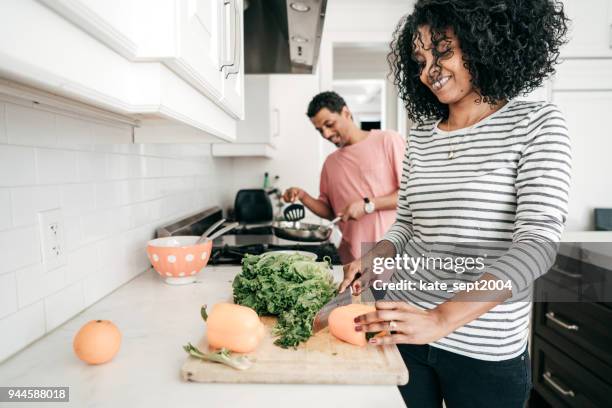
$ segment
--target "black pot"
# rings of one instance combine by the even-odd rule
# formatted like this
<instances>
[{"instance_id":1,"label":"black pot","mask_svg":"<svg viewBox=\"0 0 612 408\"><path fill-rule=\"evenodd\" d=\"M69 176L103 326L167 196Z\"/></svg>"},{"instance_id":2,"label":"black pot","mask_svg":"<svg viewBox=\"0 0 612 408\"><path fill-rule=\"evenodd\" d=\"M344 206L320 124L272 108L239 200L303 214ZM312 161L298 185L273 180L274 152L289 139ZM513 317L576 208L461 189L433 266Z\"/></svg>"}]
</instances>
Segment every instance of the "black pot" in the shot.
<instances>
[{"instance_id":1,"label":"black pot","mask_svg":"<svg viewBox=\"0 0 612 408\"><path fill-rule=\"evenodd\" d=\"M239 190L235 198L234 209L236 221L243 223L259 223L272 221L273 217L273 207L268 193L263 189L242 189L244 190Z\"/></svg>"}]
</instances>

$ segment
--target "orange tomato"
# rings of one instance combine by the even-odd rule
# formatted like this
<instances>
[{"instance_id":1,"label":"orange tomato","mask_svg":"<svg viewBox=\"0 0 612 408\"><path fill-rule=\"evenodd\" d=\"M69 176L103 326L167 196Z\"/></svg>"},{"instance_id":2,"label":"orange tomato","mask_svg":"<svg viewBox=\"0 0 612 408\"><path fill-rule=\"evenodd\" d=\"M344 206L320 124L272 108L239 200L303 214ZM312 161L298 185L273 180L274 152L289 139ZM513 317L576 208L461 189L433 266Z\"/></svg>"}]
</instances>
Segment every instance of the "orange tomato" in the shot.
<instances>
[{"instance_id":1,"label":"orange tomato","mask_svg":"<svg viewBox=\"0 0 612 408\"><path fill-rule=\"evenodd\" d=\"M337 338L346 342L359 346L364 346L367 344L365 332L359 332L355 331L355 324L354 319L358 316L377 310L373 305L357 304L351 304L344 306L338 307L331 312L328 319L330 332Z\"/></svg>"},{"instance_id":2,"label":"orange tomato","mask_svg":"<svg viewBox=\"0 0 612 408\"><path fill-rule=\"evenodd\" d=\"M87 363L92 365L105 363L109 361L116 355L119 350L121 342L121 334L119 330L111 321L105 320L92 320L84 325L77 333L73 342L73 349L78 358Z\"/></svg>"}]
</instances>

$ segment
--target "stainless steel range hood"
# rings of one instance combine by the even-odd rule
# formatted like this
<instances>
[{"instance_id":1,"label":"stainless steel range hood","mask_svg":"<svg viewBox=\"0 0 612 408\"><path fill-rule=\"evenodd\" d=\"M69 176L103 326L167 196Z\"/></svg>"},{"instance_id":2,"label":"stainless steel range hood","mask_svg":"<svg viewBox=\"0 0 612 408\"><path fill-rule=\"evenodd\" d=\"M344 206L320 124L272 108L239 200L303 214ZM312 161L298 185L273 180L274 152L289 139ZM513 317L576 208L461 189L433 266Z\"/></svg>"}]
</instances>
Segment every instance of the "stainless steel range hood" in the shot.
<instances>
[{"instance_id":1,"label":"stainless steel range hood","mask_svg":"<svg viewBox=\"0 0 612 408\"><path fill-rule=\"evenodd\" d=\"M317 62L318 58L327 0L245 0L244 7L244 40L245 70L246 74L312 73Z\"/></svg>"}]
</instances>

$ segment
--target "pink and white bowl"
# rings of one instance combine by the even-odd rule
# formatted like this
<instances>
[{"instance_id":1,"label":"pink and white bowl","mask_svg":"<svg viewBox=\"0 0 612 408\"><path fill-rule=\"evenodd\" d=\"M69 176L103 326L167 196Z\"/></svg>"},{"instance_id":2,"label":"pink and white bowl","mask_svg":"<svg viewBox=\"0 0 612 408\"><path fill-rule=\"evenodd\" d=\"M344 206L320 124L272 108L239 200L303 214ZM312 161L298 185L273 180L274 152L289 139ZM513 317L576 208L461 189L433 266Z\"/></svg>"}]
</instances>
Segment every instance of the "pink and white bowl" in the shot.
<instances>
[{"instance_id":1,"label":"pink and white bowl","mask_svg":"<svg viewBox=\"0 0 612 408\"><path fill-rule=\"evenodd\" d=\"M200 236L173 236L169 237L160 238L149 241L147 245L147 251L148 257L153 267L165 281L167 283L173 285L191 283L196 280L196 276L207 264L210 257L213 242L209 240L196 245Z\"/></svg>"}]
</instances>

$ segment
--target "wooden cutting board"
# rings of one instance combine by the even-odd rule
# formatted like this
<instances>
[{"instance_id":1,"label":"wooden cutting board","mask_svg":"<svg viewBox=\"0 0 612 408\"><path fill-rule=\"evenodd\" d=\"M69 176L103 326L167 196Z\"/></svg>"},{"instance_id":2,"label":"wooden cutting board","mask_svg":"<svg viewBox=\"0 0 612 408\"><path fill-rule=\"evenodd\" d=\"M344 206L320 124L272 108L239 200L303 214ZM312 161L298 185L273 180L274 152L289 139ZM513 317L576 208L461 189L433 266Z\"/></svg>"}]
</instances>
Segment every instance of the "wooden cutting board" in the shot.
<instances>
[{"instance_id":1,"label":"wooden cutting board","mask_svg":"<svg viewBox=\"0 0 612 408\"><path fill-rule=\"evenodd\" d=\"M274 345L271 330L277 318L261 317L266 329L266 334L257 350L250 355L255 362L249 369L241 371L221 364L203 361L189 356L181 370L183 379L187 381L214 383L276 383L327 384L371 384L402 385L408 383L408 372L396 346L371 346L359 347L340 341L330 334L327 328L321 331L295 349L283 349ZM208 349L205 336L198 346L203 351Z\"/></svg>"}]
</instances>

